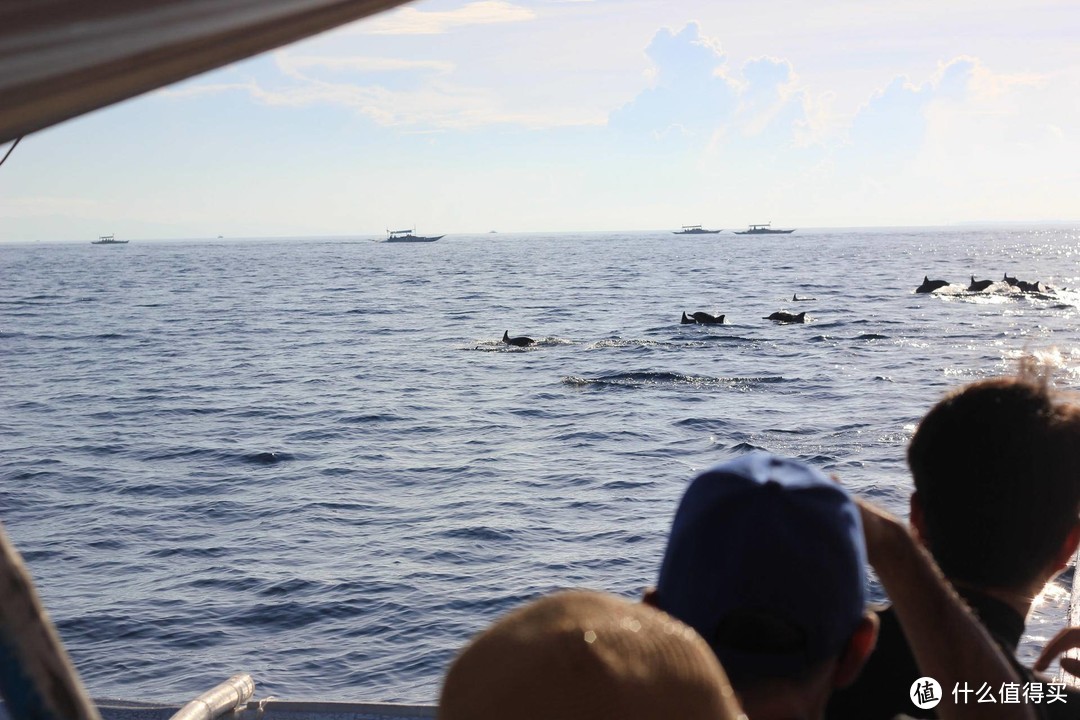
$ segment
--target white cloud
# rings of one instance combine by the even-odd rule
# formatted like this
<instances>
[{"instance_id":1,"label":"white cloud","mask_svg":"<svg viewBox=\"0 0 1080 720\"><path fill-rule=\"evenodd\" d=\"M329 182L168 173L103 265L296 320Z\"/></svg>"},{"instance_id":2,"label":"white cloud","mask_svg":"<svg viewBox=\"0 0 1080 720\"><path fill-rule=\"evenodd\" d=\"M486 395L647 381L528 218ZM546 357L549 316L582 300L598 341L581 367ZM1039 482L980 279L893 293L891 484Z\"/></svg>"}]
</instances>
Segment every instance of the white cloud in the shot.
<instances>
[{"instance_id":1,"label":"white cloud","mask_svg":"<svg viewBox=\"0 0 1080 720\"><path fill-rule=\"evenodd\" d=\"M288 75L295 77L297 73L306 70L317 69L363 73L378 73L412 71L428 71L439 74L448 74L454 70L454 64L448 61L430 60L411 60L395 58L350 56L315 56L295 55L285 52L275 54L275 60L279 68Z\"/></svg>"},{"instance_id":2,"label":"white cloud","mask_svg":"<svg viewBox=\"0 0 1080 720\"><path fill-rule=\"evenodd\" d=\"M1075 112L1075 98L1080 90L1080 71L1063 72L1054 77L1048 76L997 74L974 60L969 93L961 102L947 96L927 106L927 141L919 158L920 166L930 175L952 166L951 175L961 175L965 182L985 182L985 178L996 178L996 186L1010 175L1031 185L1031 177L1039 178L1039 184L1067 184L1075 182L1078 174L1071 163L1062 162L1062 158L1075 156L1080 142L1080 125ZM1001 172L1005 168L1024 169L1024 173Z\"/></svg>"},{"instance_id":3,"label":"white cloud","mask_svg":"<svg viewBox=\"0 0 1080 720\"><path fill-rule=\"evenodd\" d=\"M515 125L533 129L566 126L602 124L602 118L591 118L584 115L562 114L540 110L522 112L505 109L497 93L484 89L465 87L443 82L431 82L416 90L393 90L381 85L361 85L312 79L298 74L294 79L302 81L290 86L268 87L256 82L228 85L196 86L166 93L178 97L190 96L241 89L262 105L284 107L303 107L319 105L335 105L360 113L379 125L411 131L422 130L462 130L494 125Z\"/></svg>"},{"instance_id":4,"label":"white cloud","mask_svg":"<svg viewBox=\"0 0 1080 720\"><path fill-rule=\"evenodd\" d=\"M236 91L254 91L257 87L252 81L242 83L222 83L182 84L165 88L155 91L156 95L174 98L190 98L220 94L225 92Z\"/></svg>"},{"instance_id":5,"label":"white cloud","mask_svg":"<svg viewBox=\"0 0 1080 720\"><path fill-rule=\"evenodd\" d=\"M924 223L970 220L1065 219L1080 176L1072 164L1060 160L1080 154L1080 127L1074 105L1080 90L1080 71L1070 70L1051 75L996 73L976 57L960 56L941 64L920 83L899 76L867 102L853 121L848 144L831 155L829 175L821 185L823 202L844 203L873 223L887 222L891 212L902 222L905 215L920 217Z\"/></svg>"},{"instance_id":6,"label":"white cloud","mask_svg":"<svg viewBox=\"0 0 1080 720\"><path fill-rule=\"evenodd\" d=\"M361 34L392 35L425 35L442 34L470 26L532 21L537 15L530 9L501 0L480 0L450 11L424 11L409 7L404 7L384 16L380 16L370 21L363 21L352 26L352 31Z\"/></svg>"},{"instance_id":7,"label":"white cloud","mask_svg":"<svg viewBox=\"0 0 1080 720\"><path fill-rule=\"evenodd\" d=\"M753 149L758 152L765 144L780 148L790 145L808 145L817 133L818 117L811 121L807 114L810 104L790 62L784 58L762 57L750 59L734 70L730 67L717 39L701 35L697 23L690 23L677 32L664 27L657 31L645 52L653 64L650 87L642 91L630 102L610 114L610 125L613 129L646 133L657 139L696 141L711 154L730 152L735 144L744 149L749 146L748 139L753 138Z\"/></svg>"},{"instance_id":8,"label":"white cloud","mask_svg":"<svg viewBox=\"0 0 1080 720\"><path fill-rule=\"evenodd\" d=\"M792 122L799 120L804 126L808 124L801 104L802 96L796 93L797 79L790 62L782 58L762 57L750 60L743 64L741 71L742 78L740 102L738 114L743 133L749 136L759 135L775 122L781 120L783 112L796 109L801 118L791 118ZM794 133L794 125L787 129Z\"/></svg>"},{"instance_id":9,"label":"white cloud","mask_svg":"<svg viewBox=\"0 0 1080 720\"><path fill-rule=\"evenodd\" d=\"M725 59L718 42L701 36L697 23L690 23L677 32L665 27L657 31L645 51L654 68L649 77L652 87L646 88L630 101L610 114L609 125L614 129L632 132L643 132L657 138L672 137L690 137L697 133L707 136L733 112L737 104L738 84L726 76L724 70ZM669 133L676 125L679 132Z\"/></svg>"},{"instance_id":10,"label":"white cloud","mask_svg":"<svg viewBox=\"0 0 1080 720\"><path fill-rule=\"evenodd\" d=\"M984 101L991 101L1030 89L1035 90L1045 89L1054 79L1051 75L1034 73L1006 73L1002 74L994 73L976 60L972 70L971 77L970 90L975 98Z\"/></svg>"}]
</instances>

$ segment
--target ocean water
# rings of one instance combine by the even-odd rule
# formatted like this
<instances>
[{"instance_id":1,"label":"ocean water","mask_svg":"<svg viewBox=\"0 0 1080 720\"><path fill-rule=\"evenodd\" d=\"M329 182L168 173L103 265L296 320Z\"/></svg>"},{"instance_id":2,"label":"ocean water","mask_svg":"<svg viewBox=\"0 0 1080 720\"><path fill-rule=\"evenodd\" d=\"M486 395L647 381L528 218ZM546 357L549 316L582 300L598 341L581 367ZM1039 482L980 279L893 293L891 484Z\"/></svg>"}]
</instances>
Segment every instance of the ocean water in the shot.
<instances>
[{"instance_id":1,"label":"ocean water","mask_svg":"<svg viewBox=\"0 0 1080 720\"><path fill-rule=\"evenodd\" d=\"M83 679L96 697L185 700L237 671L252 673L260 696L353 701L433 701L446 663L470 636L508 608L555 588L591 587L634 597L654 581L667 527L682 489L697 470L758 447L809 461L903 517L909 491L903 452L918 419L949 387L1014 370L1022 352L1039 353L1067 388L1080 384L1080 290L1080 229L945 229L810 231L771 237L645 233L451 235L434 244L383 244L364 238L138 242L112 247L60 243L0 246L0 519L22 552ZM1061 621L1069 577L1049 590L1023 647L1028 658ZM1004 273L1057 286L1054 296L1023 296L996 285L980 295L963 292L971 275L996 280ZM680 325L683 310L726 314L723 326ZM925 274L959 286L931 296L912 294ZM806 325L779 325L762 318L779 309L809 313ZM523 350L499 342L504 330L538 339Z\"/></svg>"}]
</instances>

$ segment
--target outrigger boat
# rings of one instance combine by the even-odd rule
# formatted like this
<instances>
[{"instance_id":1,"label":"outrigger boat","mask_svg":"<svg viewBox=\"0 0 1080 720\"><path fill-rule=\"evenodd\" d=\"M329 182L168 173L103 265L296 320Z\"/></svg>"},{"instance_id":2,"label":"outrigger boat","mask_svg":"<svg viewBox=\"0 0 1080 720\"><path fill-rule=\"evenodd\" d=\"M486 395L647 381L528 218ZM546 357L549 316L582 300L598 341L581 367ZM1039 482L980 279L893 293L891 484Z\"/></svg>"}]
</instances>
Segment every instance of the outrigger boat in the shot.
<instances>
[{"instance_id":1,"label":"outrigger boat","mask_svg":"<svg viewBox=\"0 0 1080 720\"><path fill-rule=\"evenodd\" d=\"M703 229L701 225L691 225L689 226L683 226L681 231L674 232L672 233L678 235L689 234L716 234L721 232L723 230L709 230Z\"/></svg>"},{"instance_id":2,"label":"outrigger boat","mask_svg":"<svg viewBox=\"0 0 1080 720\"><path fill-rule=\"evenodd\" d=\"M413 234L416 229L408 229L406 230L399 230L391 231L387 230L388 236L386 242L433 242L445 237L445 235L426 237L417 236Z\"/></svg>"},{"instance_id":3,"label":"outrigger boat","mask_svg":"<svg viewBox=\"0 0 1080 720\"><path fill-rule=\"evenodd\" d=\"M753 234L788 234L793 233L795 229L771 229L771 223L764 224L751 224L746 231L734 231L735 233L740 235Z\"/></svg>"},{"instance_id":4,"label":"outrigger boat","mask_svg":"<svg viewBox=\"0 0 1080 720\"><path fill-rule=\"evenodd\" d=\"M104 235L106 236L101 236L90 244L103 245L126 244L130 241L126 240L118 240L112 235Z\"/></svg>"}]
</instances>

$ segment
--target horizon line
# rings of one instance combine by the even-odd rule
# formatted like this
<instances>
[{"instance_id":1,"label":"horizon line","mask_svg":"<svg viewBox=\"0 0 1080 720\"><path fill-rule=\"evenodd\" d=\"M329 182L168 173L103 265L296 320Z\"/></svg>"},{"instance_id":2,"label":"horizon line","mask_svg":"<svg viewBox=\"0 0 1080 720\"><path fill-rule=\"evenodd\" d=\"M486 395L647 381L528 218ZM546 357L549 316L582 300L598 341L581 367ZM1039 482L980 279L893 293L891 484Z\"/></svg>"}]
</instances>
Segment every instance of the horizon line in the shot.
<instances>
[{"instance_id":1,"label":"horizon line","mask_svg":"<svg viewBox=\"0 0 1080 720\"><path fill-rule=\"evenodd\" d=\"M1080 227L1080 220L998 221L979 221L975 220L941 224L905 225L800 226L792 228L796 231L854 231L877 230L950 229L959 230L992 227L1014 228L1025 227L1051 227L1062 228L1072 226ZM294 240L367 239L385 236L383 232L372 232L336 234L296 234L262 235L149 236L145 237L123 236L127 240L143 242L205 241L222 240L240 241L281 240ZM560 230L490 230L445 232L444 236L464 236L566 234L662 233L675 235L679 231L668 228L647 228L643 229ZM98 236L92 237L88 239L0 239L0 244L69 244L89 243ZM733 234L743 231L741 227L734 229L724 227L719 232Z\"/></svg>"}]
</instances>

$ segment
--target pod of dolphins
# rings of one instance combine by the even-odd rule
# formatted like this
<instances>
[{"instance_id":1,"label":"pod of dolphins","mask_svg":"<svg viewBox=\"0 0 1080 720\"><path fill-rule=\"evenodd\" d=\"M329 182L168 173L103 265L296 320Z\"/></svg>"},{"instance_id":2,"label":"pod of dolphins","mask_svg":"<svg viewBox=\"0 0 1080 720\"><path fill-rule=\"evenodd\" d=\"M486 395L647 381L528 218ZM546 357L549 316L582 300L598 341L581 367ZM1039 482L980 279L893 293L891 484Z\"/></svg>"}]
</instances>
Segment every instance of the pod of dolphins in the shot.
<instances>
[{"instance_id":1,"label":"pod of dolphins","mask_svg":"<svg viewBox=\"0 0 1080 720\"><path fill-rule=\"evenodd\" d=\"M1023 293L1054 294L1054 289L1038 281L1030 282L1020 280L1005 273L1002 281ZM725 314L715 315L701 311L692 312L689 315L683 310L680 324L699 324L706 325L725 324ZM785 311L776 311L763 318L783 324L806 323L806 311L796 314ZM925 294L930 293L952 284L948 281L939 279L931 280L925 275L922 284L915 289L916 293ZM505 330L501 341L512 346L527 347L535 343L534 339L524 336L510 337ZM977 280L972 274L967 291L972 292L982 292L996 282L992 280ZM799 298L796 293L791 300L795 302L811 301L817 299L812 297Z\"/></svg>"},{"instance_id":2,"label":"pod of dolphins","mask_svg":"<svg viewBox=\"0 0 1080 720\"><path fill-rule=\"evenodd\" d=\"M1033 283L1020 280L1015 277L1011 277L1004 273L1003 282L1025 293L1040 293L1045 294L1054 292L1051 288L1037 281ZM924 294L929 293L951 284L945 280L931 280L925 275L922 283L914 292ZM970 283L967 289L970 292L981 292L985 290L996 282L991 280L977 280L972 274Z\"/></svg>"},{"instance_id":3,"label":"pod of dolphins","mask_svg":"<svg viewBox=\"0 0 1080 720\"><path fill-rule=\"evenodd\" d=\"M724 324L726 315L714 315L700 311L692 313L688 316L683 310L680 324ZM797 314L784 311L776 311L763 318L784 324L797 323L806 323L806 311ZM799 298L796 292L792 298L793 303L817 300L812 297Z\"/></svg>"},{"instance_id":4,"label":"pod of dolphins","mask_svg":"<svg viewBox=\"0 0 1080 720\"><path fill-rule=\"evenodd\" d=\"M725 314L715 315L701 311L694 312L689 315L683 310L681 318L681 324L702 324L706 325L725 324ZM806 322L806 311L796 314L784 311L777 311L764 318L783 324ZM535 339L527 336L509 336L508 330L504 330L504 334L501 341L505 344L517 347L527 347L536 343ZM796 293L791 300L796 302L811 301L817 299L810 297L799 298Z\"/></svg>"}]
</instances>

